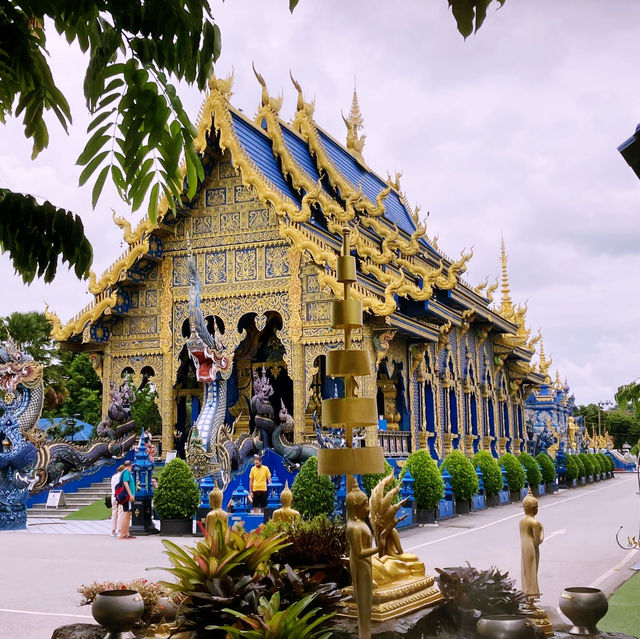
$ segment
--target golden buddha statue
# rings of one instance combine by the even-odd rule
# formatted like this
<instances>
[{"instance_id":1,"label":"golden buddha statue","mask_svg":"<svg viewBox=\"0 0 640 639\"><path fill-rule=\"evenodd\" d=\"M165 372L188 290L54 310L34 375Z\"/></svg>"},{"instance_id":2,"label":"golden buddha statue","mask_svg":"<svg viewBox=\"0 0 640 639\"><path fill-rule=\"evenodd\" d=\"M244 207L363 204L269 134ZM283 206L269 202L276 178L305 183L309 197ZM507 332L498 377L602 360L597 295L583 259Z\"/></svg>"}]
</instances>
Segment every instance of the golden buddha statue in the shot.
<instances>
[{"instance_id":1,"label":"golden buddha statue","mask_svg":"<svg viewBox=\"0 0 640 639\"><path fill-rule=\"evenodd\" d=\"M538 502L529 489L529 493L522 502L525 515L520 521L519 527L521 540L521 588L528 599L533 600L540 598L540 591L538 583L539 547L544 539L544 528L535 518L538 511Z\"/></svg>"},{"instance_id":2,"label":"golden buddha statue","mask_svg":"<svg viewBox=\"0 0 640 639\"><path fill-rule=\"evenodd\" d=\"M345 594L351 596L351 601L346 602L346 614L359 617L360 638L370 637L371 621L382 621L397 617L443 600L432 576L425 576L425 567L418 557L403 551L396 525L404 518L395 518L404 501L392 504L399 490L399 486L385 494L385 489L394 478L391 474L379 481L371 495L371 519L376 545L371 547L372 535L366 521L369 514L369 501L354 481L346 499L347 521L346 531L350 547L350 568L353 586L345 589Z\"/></svg>"},{"instance_id":3,"label":"golden buddha statue","mask_svg":"<svg viewBox=\"0 0 640 639\"><path fill-rule=\"evenodd\" d=\"M575 436L578 426L576 425L574 417L570 416L568 419L567 429L568 439L568 447L571 449L576 449L577 445L576 443Z\"/></svg>"},{"instance_id":4,"label":"golden buddha statue","mask_svg":"<svg viewBox=\"0 0 640 639\"><path fill-rule=\"evenodd\" d=\"M207 533L211 535L215 532L216 521L222 521L225 526L228 524L228 513L222 509L222 505L223 495L221 489L215 488L209 492L209 501L211 509L206 517L205 526Z\"/></svg>"},{"instance_id":5,"label":"golden buddha statue","mask_svg":"<svg viewBox=\"0 0 640 639\"><path fill-rule=\"evenodd\" d=\"M272 518L274 522L289 522L300 518L300 513L291 507L293 496L291 491L288 486L288 481L286 481L285 486L280 496L282 507L273 512Z\"/></svg>"}]
</instances>

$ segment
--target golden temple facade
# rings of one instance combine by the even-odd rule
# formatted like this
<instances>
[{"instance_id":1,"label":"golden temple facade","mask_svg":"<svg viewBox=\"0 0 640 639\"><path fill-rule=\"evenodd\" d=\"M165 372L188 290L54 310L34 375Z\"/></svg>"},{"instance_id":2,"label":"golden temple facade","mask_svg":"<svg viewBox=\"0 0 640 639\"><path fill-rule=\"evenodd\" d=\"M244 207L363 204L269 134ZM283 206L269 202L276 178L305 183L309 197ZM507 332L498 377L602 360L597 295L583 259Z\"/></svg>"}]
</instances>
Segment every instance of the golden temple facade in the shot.
<instances>
[{"instance_id":1,"label":"golden temple facade","mask_svg":"<svg viewBox=\"0 0 640 639\"><path fill-rule=\"evenodd\" d=\"M282 402L295 419L294 441L315 438L314 418L322 424L322 400L343 394L340 383L326 375L326 352L342 344L342 335L331 327L331 303L343 290L335 275L343 227L349 227L358 276L350 290L365 310L364 327L353 332L354 347L369 350L373 374L355 379L359 396L376 398L380 424L367 430L368 442L381 441L387 455L403 456L421 446L439 458L454 447L471 456L478 449L519 452L525 443L524 393L544 380L531 364L536 340L525 326L526 308L512 305L503 250L502 302L492 304L497 285L472 287L462 280L471 252L453 261L442 254L400 189L399 177L382 179L367 166L363 156L362 121L355 96L347 124L347 144L340 144L313 121L313 104L306 103L299 85L297 111L289 125L280 118L280 101L270 97L264 80L256 73L262 87L261 106L252 121L231 105L231 80L213 80L201 111L195 148L202 155L206 177L194 198L174 214L161 204L157 223L145 218L134 230L123 218L115 218L129 247L100 278L92 274L89 287L95 299L65 325L51 312L52 336L70 348L88 353L103 382L104 411L108 408L109 384L129 374L137 385L151 379L157 391L165 451L173 447L174 427L187 428L195 419L201 393L185 346L189 335L189 254L193 255L202 285L201 302L204 315L213 323L234 366L227 390L227 422L235 421L237 433L248 427L253 377L265 371L275 391L272 401L276 414Z\"/></svg>"}]
</instances>

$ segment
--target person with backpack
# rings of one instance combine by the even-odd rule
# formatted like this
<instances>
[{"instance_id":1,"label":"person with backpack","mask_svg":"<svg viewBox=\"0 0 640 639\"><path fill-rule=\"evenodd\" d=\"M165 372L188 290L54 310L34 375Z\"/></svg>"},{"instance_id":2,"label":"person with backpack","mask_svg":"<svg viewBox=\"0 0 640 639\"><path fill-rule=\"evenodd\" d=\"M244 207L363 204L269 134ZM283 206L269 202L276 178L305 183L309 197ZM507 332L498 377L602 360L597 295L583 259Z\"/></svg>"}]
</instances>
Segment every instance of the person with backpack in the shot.
<instances>
[{"instance_id":1,"label":"person with backpack","mask_svg":"<svg viewBox=\"0 0 640 639\"><path fill-rule=\"evenodd\" d=\"M111 536L119 536L118 521L118 502L116 498L115 491L120 479L121 472L124 470L124 465L120 465L117 469L116 473L112 476L111 481Z\"/></svg>"},{"instance_id":2,"label":"person with backpack","mask_svg":"<svg viewBox=\"0 0 640 639\"><path fill-rule=\"evenodd\" d=\"M124 462L124 468L121 473L119 482L115 490L116 499L118 502L118 530L120 539L131 539L136 538L130 534L131 512L135 494L135 483L132 471L132 463L129 459Z\"/></svg>"}]
</instances>

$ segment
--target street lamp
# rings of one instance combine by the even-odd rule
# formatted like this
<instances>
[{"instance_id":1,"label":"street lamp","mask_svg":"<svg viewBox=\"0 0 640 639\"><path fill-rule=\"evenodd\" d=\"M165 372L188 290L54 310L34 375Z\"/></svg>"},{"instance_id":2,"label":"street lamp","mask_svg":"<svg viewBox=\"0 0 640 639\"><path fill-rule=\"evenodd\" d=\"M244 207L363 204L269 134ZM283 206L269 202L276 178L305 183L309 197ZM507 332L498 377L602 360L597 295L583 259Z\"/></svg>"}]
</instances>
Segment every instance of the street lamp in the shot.
<instances>
[{"instance_id":1,"label":"street lamp","mask_svg":"<svg viewBox=\"0 0 640 639\"><path fill-rule=\"evenodd\" d=\"M608 400L604 401L600 401L597 403L598 409L598 435L600 436L602 435L601 430L601 410L605 408L603 407L609 406L613 406L613 402L612 402Z\"/></svg>"}]
</instances>

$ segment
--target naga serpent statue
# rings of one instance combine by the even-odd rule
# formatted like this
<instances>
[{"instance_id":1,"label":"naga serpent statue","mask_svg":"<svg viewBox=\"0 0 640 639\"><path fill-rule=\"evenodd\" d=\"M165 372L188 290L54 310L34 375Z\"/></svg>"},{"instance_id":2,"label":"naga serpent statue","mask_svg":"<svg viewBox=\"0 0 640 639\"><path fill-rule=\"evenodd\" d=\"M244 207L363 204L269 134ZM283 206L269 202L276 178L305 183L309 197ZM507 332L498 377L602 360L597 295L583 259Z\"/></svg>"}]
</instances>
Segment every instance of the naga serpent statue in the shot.
<instances>
[{"instance_id":1,"label":"naga serpent statue","mask_svg":"<svg viewBox=\"0 0 640 639\"><path fill-rule=\"evenodd\" d=\"M99 440L82 447L65 441L47 441L45 433L36 426L43 407L43 366L35 361L12 343L0 344L0 475L0 530L26 528L26 503L30 495L45 488L62 484L77 473L88 469L101 459L122 456L135 442L135 423L131 421L121 425L111 432L109 438Z\"/></svg>"},{"instance_id":2,"label":"naga serpent statue","mask_svg":"<svg viewBox=\"0 0 640 639\"><path fill-rule=\"evenodd\" d=\"M189 318L190 335L187 341L187 350L194 364L197 381L204 384L204 395L201 410L191 432L186 452L187 461L198 479L212 476L216 484L223 488L228 478L224 475L231 470L223 467L224 458L216 445L220 438L226 412L227 381L232 371L233 355L226 352L220 336L213 321L213 334L209 331L201 306L201 284L193 256L189 256L190 281Z\"/></svg>"}]
</instances>

